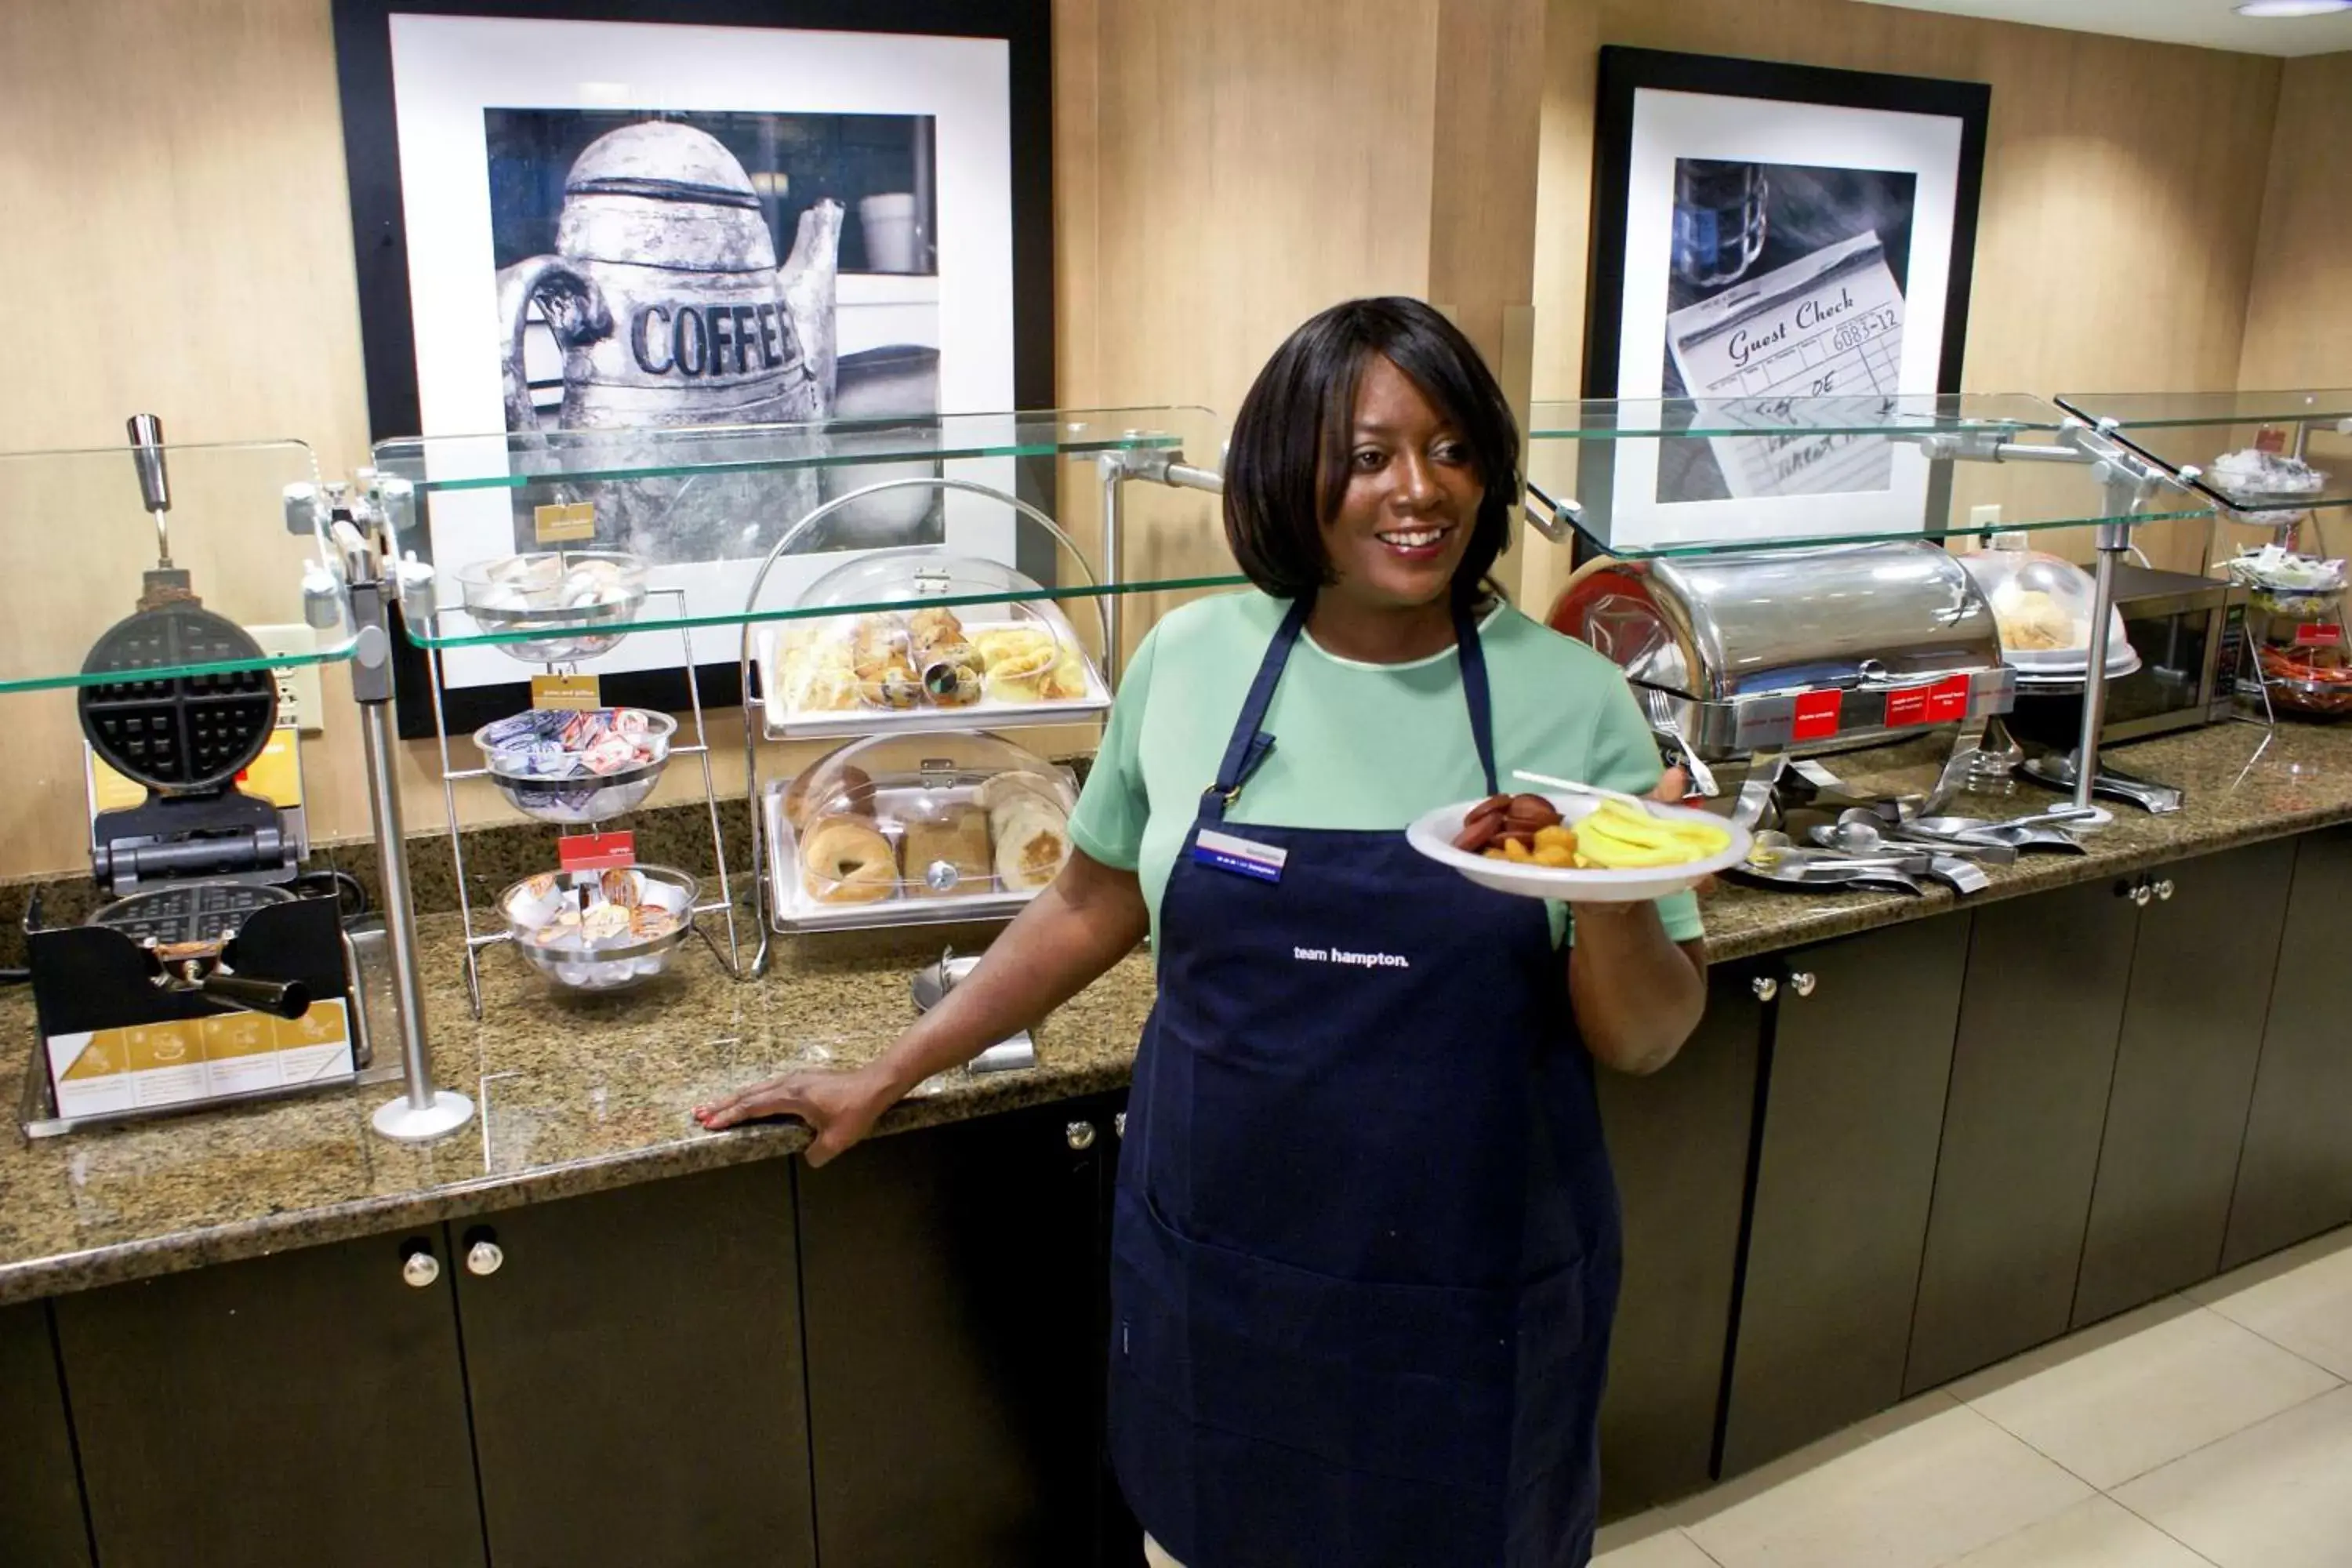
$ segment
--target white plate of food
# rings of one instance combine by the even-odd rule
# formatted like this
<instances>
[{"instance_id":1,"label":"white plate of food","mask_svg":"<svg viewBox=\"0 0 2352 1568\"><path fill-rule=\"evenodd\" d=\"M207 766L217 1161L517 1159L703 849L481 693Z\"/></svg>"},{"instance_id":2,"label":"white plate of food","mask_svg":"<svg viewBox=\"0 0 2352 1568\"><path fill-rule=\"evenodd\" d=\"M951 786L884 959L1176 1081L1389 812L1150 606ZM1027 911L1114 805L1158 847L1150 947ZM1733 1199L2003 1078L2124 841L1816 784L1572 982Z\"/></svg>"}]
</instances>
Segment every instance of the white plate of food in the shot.
<instances>
[{"instance_id":1,"label":"white plate of food","mask_svg":"<svg viewBox=\"0 0 2352 1568\"><path fill-rule=\"evenodd\" d=\"M1509 894L1573 902L1605 903L1650 901L1684 890L1745 860L1752 841L1748 828L1704 811L1612 795L1552 793L1495 797L1447 805L1426 814L1407 827L1408 841L1414 849L1484 887ZM1538 806L1554 815L1550 822L1540 820ZM1469 831L1474 813L1479 814L1477 831ZM1502 825L1486 834L1489 817Z\"/></svg>"}]
</instances>

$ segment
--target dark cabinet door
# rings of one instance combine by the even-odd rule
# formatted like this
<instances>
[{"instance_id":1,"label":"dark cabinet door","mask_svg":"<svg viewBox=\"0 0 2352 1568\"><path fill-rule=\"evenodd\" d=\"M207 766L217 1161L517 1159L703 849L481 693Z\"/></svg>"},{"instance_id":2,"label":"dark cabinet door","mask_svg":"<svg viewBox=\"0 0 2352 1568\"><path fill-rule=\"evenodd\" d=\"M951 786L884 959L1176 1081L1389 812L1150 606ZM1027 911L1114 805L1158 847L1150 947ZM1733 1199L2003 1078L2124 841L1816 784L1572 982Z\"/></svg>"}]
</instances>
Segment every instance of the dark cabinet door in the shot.
<instances>
[{"instance_id":1,"label":"dark cabinet door","mask_svg":"<svg viewBox=\"0 0 2352 1568\"><path fill-rule=\"evenodd\" d=\"M2070 1321L2132 964L2138 914L2129 896L2137 879L2094 883L1985 906L1976 911L1904 1393L1914 1394L2063 1334Z\"/></svg>"},{"instance_id":2,"label":"dark cabinet door","mask_svg":"<svg viewBox=\"0 0 2352 1568\"><path fill-rule=\"evenodd\" d=\"M1082 1114L1097 1114L1114 1132L1114 1143L1095 1164L1095 1258L1091 1265L1095 1308L1091 1334L1083 1349L1089 1356L1090 1388L1087 1415L1096 1450L1096 1529L1089 1561L1105 1568L1129 1568L1141 1561L1143 1531L1125 1500L1111 1463L1107 1424L1108 1354L1111 1313L1109 1292L1110 1229L1120 1150L1124 1138L1126 1093L1099 1101L1095 1109L1082 1108Z\"/></svg>"},{"instance_id":3,"label":"dark cabinet door","mask_svg":"<svg viewBox=\"0 0 2352 1568\"><path fill-rule=\"evenodd\" d=\"M1600 1072L1600 1106L1624 1213L1624 1270L1601 1417L1603 1506L1609 1517L1620 1517L1706 1487L1710 1475L1735 1284L1765 1005L1755 989L1760 968L1729 964L1711 973L1707 1011L1694 1037L1667 1068L1645 1079Z\"/></svg>"},{"instance_id":4,"label":"dark cabinet door","mask_svg":"<svg viewBox=\"0 0 2352 1568\"><path fill-rule=\"evenodd\" d=\"M2132 973L2073 1316L2078 1325L2113 1315L2209 1277L2218 1270L2244 1136L2296 847L2284 839L2185 861L2151 874L2158 895L2140 913Z\"/></svg>"},{"instance_id":5,"label":"dark cabinet door","mask_svg":"<svg viewBox=\"0 0 2352 1568\"><path fill-rule=\"evenodd\" d=\"M85 1517L47 1304L34 1302L0 1309L0 1561L30 1568L84 1568L90 1562Z\"/></svg>"},{"instance_id":6,"label":"dark cabinet door","mask_svg":"<svg viewBox=\"0 0 2352 1568\"><path fill-rule=\"evenodd\" d=\"M495 1214L449 1225L490 1560L495 1568L547 1568L598 1562L647 1568L716 1563L805 1568L814 1563L792 1192L793 1162L770 1160Z\"/></svg>"},{"instance_id":7,"label":"dark cabinet door","mask_svg":"<svg viewBox=\"0 0 2352 1568\"><path fill-rule=\"evenodd\" d=\"M1100 1163L1115 1147L1107 1104L1066 1104L884 1137L798 1180L812 1457L819 1560L836 1568L1032 1568L1091 1562L1100 1508Z\"/></svg>"},{"instance_id":8,"label":"dark cabinet door","mask_svg":"<svg viewBox=\"0 0 2352 1568\"><path fill-rule=\"evenodd\" d=\"M298 1564L394 1568L483 1563L483 1542L447 1268L420 1287L404 1278L404 1250L417 1244L396 1236L313 1247L59 1298L54 1304L98 1558L108 1568L265 1568Z\"/></svg>"},{"instance_id":9,"label":"dark cabinet door","mask_svg":"<svg viewBox=\"0 0 2352 1568\"><path fill-rule=\"evenodd\" d=\"M1971 918L1958 912L1887 929L1792 954L1767 1042L1766 1091L1725 1422L1722 1473L1742 1472L1898 1401L1936 1168Z\"/></svg>"},{"instance_id":10,"label":"dark cabinet door","mask_svg":"<svg viewBox=\"0 0 2352 1568\"><path fill-rule=\"evenodd\" d=\"M2352 1220L2352 967L2343 949L2344 921L2352 911L2352 829L2336 827L2297 840L2294 878L2222 1258L2223 1268L2232 1267Z\"/></svg>"}]
</instances>

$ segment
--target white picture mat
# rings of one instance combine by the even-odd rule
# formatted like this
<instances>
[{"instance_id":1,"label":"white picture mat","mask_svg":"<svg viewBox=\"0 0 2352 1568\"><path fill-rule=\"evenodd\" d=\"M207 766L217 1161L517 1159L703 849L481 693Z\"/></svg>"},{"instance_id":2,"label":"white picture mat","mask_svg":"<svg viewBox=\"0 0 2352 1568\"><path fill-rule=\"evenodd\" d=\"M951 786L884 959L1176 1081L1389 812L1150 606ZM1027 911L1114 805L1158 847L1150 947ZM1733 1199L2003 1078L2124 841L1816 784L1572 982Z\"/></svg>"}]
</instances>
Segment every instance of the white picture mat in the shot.
<instances>
[{"instance_id":1,"label":"white picture mat","mask_svg":"<svg viewBox=\"0 0 2352 1568\"><path fill-rule=\"evenodd\" d=\"M1643 89L1635 91L1628 164L1628 203L1616 392L1622 401L1662 397L1677 160L1695 159L1911 173L1916 179L1905 292L1906 323L1897 384L1903 395L1933 395L1938 389L1964 126L1958 118ZM1913 446L1895 446L1890 489L1868 493L1661 503L1656 499L1661 442L1635 440L1612 444L1610 529L1612 542L1636 547L1735 537L1766 540L1884 532L1921 526L1931 467Z\"/></svg>"},{"instance_id":2,"label":"white picture mat","mask_svg":"<svg viewBox=\"0 0 2352 1568\"><path fill-rule=\"evenodd\" d=\"M944 411L1010 409L1014 405L1009 48L1004 39L395 14L389 23L422 436L499 432L505 425L485 112L488 108L922 115L934 117L940 407ZM459 603L454 571L474 561L514 552L511 491L435 492L429 512L443 605ZM945 499L946 542L955 552L1010 561L1014 548L1013 513L985 498L949 491ZM654 585L685 588L698 614L740 606L757 563L723 562L658 566ZM513 683L525 668L498 648L449 649L445 676L450 688ZM583 668L601 673L675 668L682 661L675 635L635 637ZM807 583L856 555L845 552L780 561L762 594L763 605L788 604ZM1001 460L950 464L948 472L1011 491L1016 465ZM701 663L734 658L734 635L702 633L693 653ZM445 634L471 632L459 615L443 614Z\"/></svg>"}]
</instances>

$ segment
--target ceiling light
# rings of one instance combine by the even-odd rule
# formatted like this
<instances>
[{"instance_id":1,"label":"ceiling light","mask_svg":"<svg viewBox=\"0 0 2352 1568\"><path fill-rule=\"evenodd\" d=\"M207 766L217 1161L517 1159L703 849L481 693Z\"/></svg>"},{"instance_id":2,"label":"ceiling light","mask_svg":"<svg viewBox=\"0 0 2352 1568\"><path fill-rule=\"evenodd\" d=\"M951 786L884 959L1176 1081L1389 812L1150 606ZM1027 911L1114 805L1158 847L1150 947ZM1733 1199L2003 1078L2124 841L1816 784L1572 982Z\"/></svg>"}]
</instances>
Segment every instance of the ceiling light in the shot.
<instances>
[{"instance_id":1,"label":"ceiling light","mask_svg":"<svg viewBox=\"0 0 2352 1568\"><path fill-rule=\"evenodd\" d=\"M2300 17L2332 14L2352 10L2352 0L2239 0L2234 8L2240 15L2258 18Z\"/></svg>"}]
</instances>

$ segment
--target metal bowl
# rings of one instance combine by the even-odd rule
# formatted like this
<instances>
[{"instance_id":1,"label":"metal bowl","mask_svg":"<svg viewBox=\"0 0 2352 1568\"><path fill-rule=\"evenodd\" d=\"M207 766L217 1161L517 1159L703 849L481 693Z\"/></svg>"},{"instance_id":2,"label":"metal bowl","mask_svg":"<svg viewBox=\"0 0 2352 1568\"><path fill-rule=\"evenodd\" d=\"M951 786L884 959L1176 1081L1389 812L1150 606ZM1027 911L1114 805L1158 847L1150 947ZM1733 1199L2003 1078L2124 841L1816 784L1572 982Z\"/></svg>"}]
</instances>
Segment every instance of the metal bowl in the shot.
<instances>
[{"instance_id":1,"label":"metal bowl","mask_svg":"<svg viewBox=\"0 0 2352 1568\"><path fill-rule=\"evenodd\" d=\"M559 551L516 555L474 563L457 574L467 613L484 632L496 636L530 632L547 634L497 645L509 655L529 664L566 663L597 657L620 645L646 597L646 566L634 555L614 552ZM598 596L585 601L582 595L592 589Z\"/></svg>"},{"instance_id":2,"label":"metal bowl","mask_svg":"<svg viewBox=\"0 0 2352 1568\"><path fill-rule=\"evenodd\" d=\"M662 973L694 929L694 910L699 884L688 874L668 868L639 866L625 868L635 879L644 907L657 908L676 917L675 929L647 939L588 940L576 927L551 941L541 941L558 910L585 889L600 887L605 873L591 870L547 873L513 884L500 895L498 906L515 946L531 965L562 989L601 994L626 989Z\"/></svg>"},{"instance_id":3,"label":"metal bowl","mask_svg":"<svg viewBox=\"0 0 2352 1568\"><path fill-rule=\"evenodd\" d=\"M533 819L563 826L577 826L612 820L635 810L650 796L667 765L677 721L673 716L644 710L648 722L646 735L656 753L652 761L604 774L575 774L553 778L523 773L520 754L513 748L494 748L482 739L490 726L475 732L475 743L483 752L487 771L502 796L518 811Z\"/></svg>"}]
</instances>

